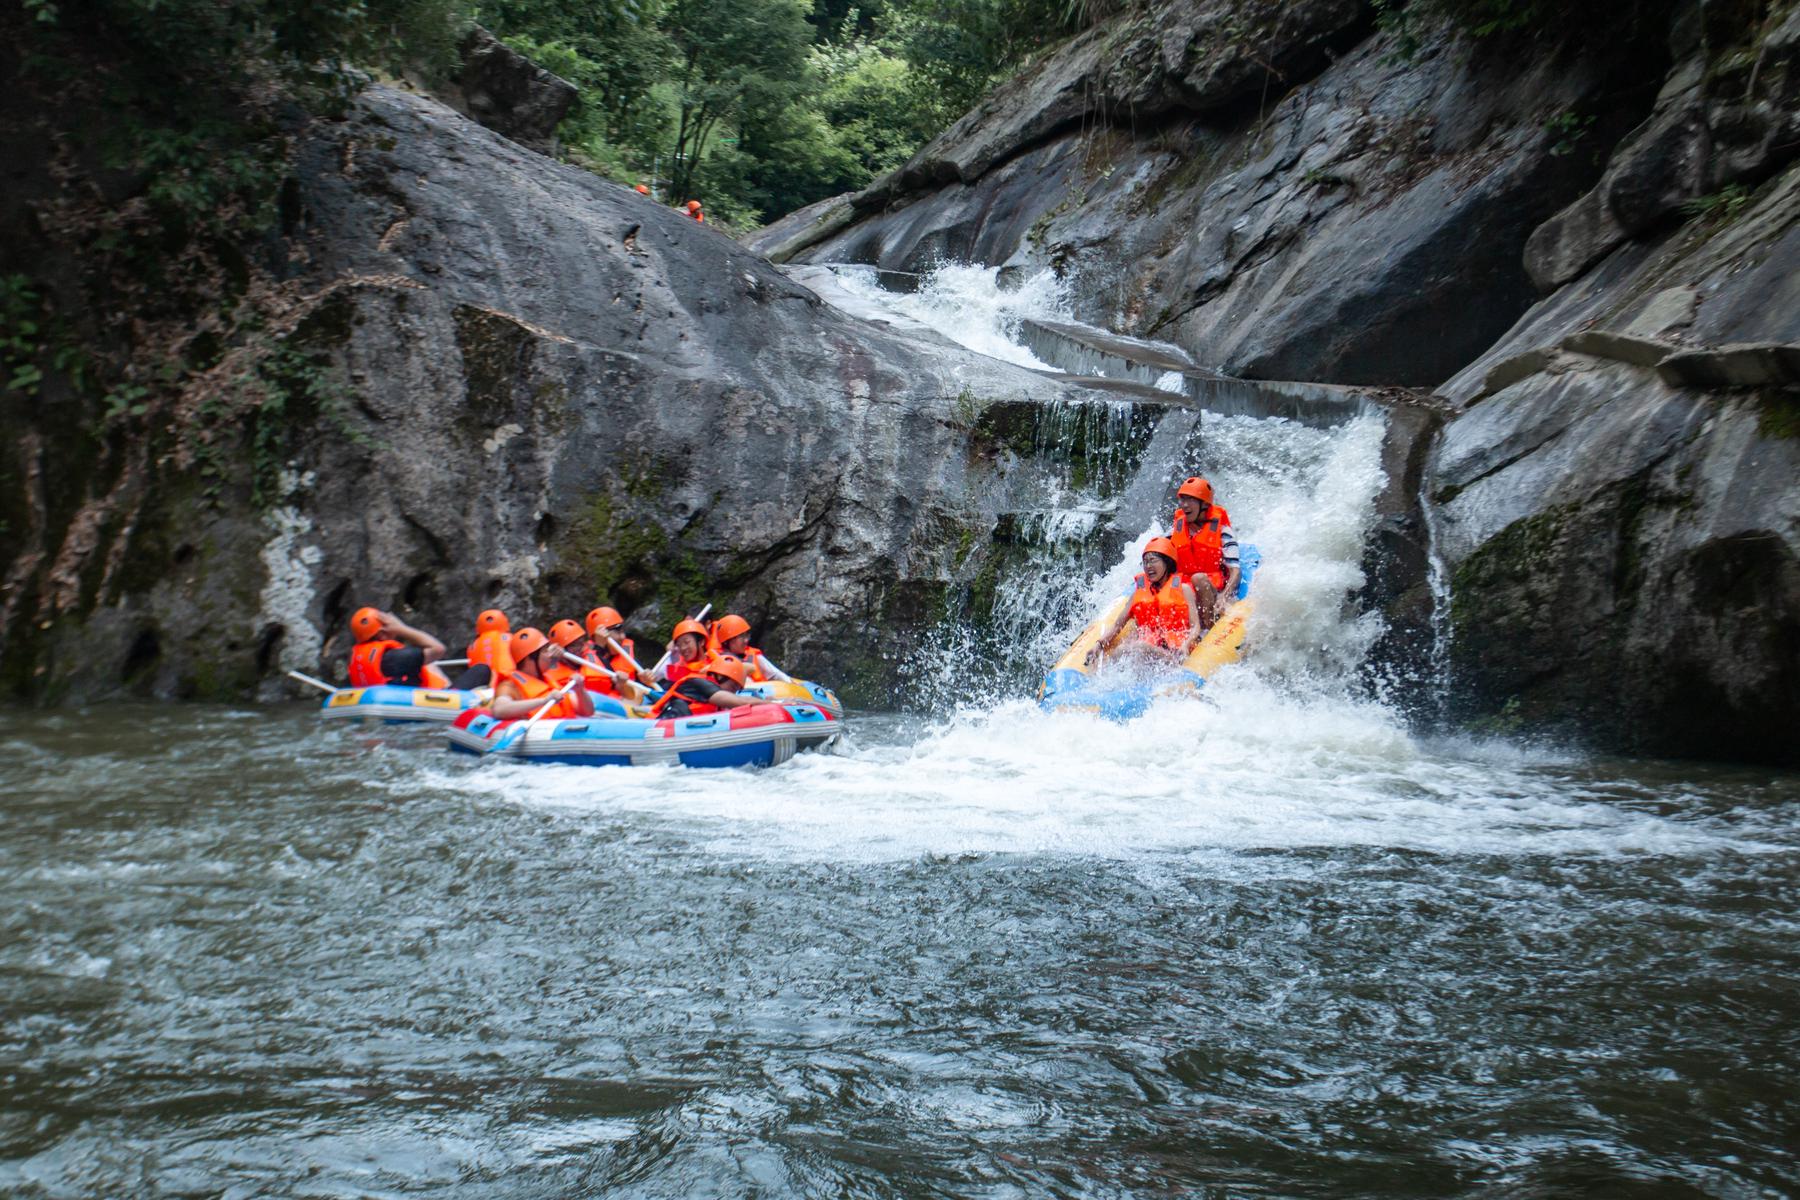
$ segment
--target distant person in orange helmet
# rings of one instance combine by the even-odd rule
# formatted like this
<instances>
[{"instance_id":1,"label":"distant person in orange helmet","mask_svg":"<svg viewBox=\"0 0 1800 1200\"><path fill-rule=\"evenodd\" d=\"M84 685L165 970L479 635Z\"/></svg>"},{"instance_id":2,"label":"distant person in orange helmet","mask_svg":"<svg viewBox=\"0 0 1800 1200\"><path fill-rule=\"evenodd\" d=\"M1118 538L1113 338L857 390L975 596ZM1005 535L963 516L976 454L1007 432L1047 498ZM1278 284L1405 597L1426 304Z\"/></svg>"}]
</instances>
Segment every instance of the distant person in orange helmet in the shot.
<instances>
[{"instance_id":1,"label":"distant person in orange helmet","mask_svg":"<svg viewBox=\"0 0 1800 1200\"><path fill-rule=\"evenodd\" d=\"M350 657L348 671L351 687L394 686L447 688L450 681L432 664L445 655L444 644L431 635L408 625L392 614L372 607L362 607L351 616L350 627L356 642Z\"/></svg>"},{"instance_id":2,"label":"distant person in orange helmet","mask_svg":"<svg viewBox=\"0 0 1800 1200\"><path fill-rule=\"evenodd\" d=\"M515 665L510 654L510 623L503 611L496 609L488 609L479 614L476 620L476 637L467 647L468 668L457 681L458 686L482 686L496 681L515 670ZM475 682L478 673L485 673Z\"/></svg>"},{"instance_id":3,"label":"distant person in orange helmet","mask_svg":"<svg viewBox=\"0 0 1800 1200\"><path fill-rule=\"evenodd\" d=\"M611 606L602 606L588 612L585 623L594 651L595 660L607 665L616 673L644 688L655 687L655 680L648 669L634 668L632 664L636 656L635 642L625 635L622 615Z\"/></svg>"},{"instance_id":4,"label":"distant person in orange helmet","mask_svg":"<svg viewBox=\"0 0 1800 1200\"><path fill-rule=\"evenodd\" d=\"M683 618L674 628L667 652L667 661L656 675L659 680L669 685L677 684L688 675L700 670L706 658L707 627L697 620Z\"/></svg>"},{"instance_id":5,"label":"distant person in orange helmet","mask_svg":"<svg viewBox=\"0 0 1800 1200\"><path fill-rule=\"evenodd\" d=\"M738 614L727 614L712 623L709 633L709 649L713 655L728 655L745 663L748 668L750 682L763 682L771 679L787 681L791 678L764 656L761 650L750 645L751 624Z\"/></svg>"},{"instance_id":6,"label":"distant person in orange helmet","mask_svg":"<svg viewBox=\"0 0 1800 1200\"><path fill-rule=\"evenodd\" d=\"M504 720L529 718L536 714L551 694L567 680L566 673L558 683L552 673L563 658L561 649L539 630L527 627L511 635L509 651L516 665L514 670L497 683L493 700L486 707L495 717ZM558 700L544 715L545 719L591 716L595 710L585 688L576 686Z\"/></svg>"},{"instance_id":7,"label":"distant person in orange helmet","mask_svg":"<svg viewBox=\"0 0 1800 1200\"><path fill-rule=\"evenodd\" d=\"M563 653L564 658L544 670L544 678L554 686L560 686L574 675L581 674L584 688L589 686L589 680L598 674L590 668L567 662L567 656L590 657L584 630L580 624L572 620L562 619L553 624L547 632L547 638Z\"/></svg>"},{"instance_id":8,"label":"distant person in orange helmet","mask_svg":"<svg viewBox=\"0 0 1800 1200\"><path fill-rule=\"evenodd\" d=\"M739 694L746 682L747 672L743 662L730 657L714 657L672 687L650 710L651 719L704 715L724 709L771 702L758 697Z\"/></svg>"},{"instance_id":9,"label":"distant person in orange helmet","mask_svg":"<svg viewBox=\"0 0 1800 1200\"><path fill-rule=\"evenodd\" d=\"M1178 575L1176 548L1168 538L1156 537L1146 544L1141 559L1143 570L1136 578L1136 589L1129 603L1086 656L1085 663L1091 666L1104 646L1117 637L1128 620L1135 621L1139 647L1154 651L1174 651L1177 658L1184 658L1199 640L1203 629L1194 592Z\"/></svg>"},{"instance_id":10,"label":"distant person in orange helmet","mask_svg":"<svg viewBox=\"0 0 1800 1200\"><path fill-rule=\"evenodd\" d=\"M1219 619L1236 595L1241 574L1239 545L1232 529L1228 512L1213 502L1213 488L1207 480L1198 476L1186 479L1177 491L1177 508L1172 517L1170 540L1177 548L1177 570L1193 588L1201 611L1208 615L1208 625Z\"/></svg>"},{"instance_id":11,"label":"distant person in orange helmet","mask_svg":"<svg viewBox=\"0 0 1800 1200\"><path fill-rule=\"evenodd\" d=\"M630 676L621 674L605 667L607 654L597 649L588 637L582 625L572 620L560 620L549 630L548 637L567 654L600 664L600 670L580 663L575 666L561 665L552 668L552 681L559 685L578 669L585 689L592 693L619 696L621 686L629 684Z\"/></svg>"},{"instance_id":12,"label":"distant person in orange helmet","mask_svg":"<svg viewBox=\"0 0 1800 1200\"><path fill-rule=\"evenodd\" d=\"M636 185L634 190L641 195L648 196L651 194L649 187L645 184L640 182Z\"/></svg>"},{"instance_id":13,"label":"distant person in orange helmet","mask_svg":"<svg viewBox=\"0 0 1800 1200\"><path fill-rule=\"evenodd\" d=\"M685 208L687 215L697 222L704 223L704 217L701 204L698 200L689 199L686 203Z\"/></svg>"}]
</instances>

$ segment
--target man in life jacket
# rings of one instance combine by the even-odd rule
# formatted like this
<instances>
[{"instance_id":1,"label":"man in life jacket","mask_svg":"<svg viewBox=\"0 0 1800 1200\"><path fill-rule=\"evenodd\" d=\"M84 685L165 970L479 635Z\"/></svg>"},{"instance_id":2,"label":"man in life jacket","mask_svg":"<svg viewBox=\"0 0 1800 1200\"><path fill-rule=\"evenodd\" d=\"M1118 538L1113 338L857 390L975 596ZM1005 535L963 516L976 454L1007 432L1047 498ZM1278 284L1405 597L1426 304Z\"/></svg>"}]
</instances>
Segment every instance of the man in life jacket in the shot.
<instances>
[{"instance_id":1,"label":"man in life jacket","mask_svg":"<svg viewBox=\"0 0 1800 1200\"><path fill-rule=\"evenodd\" d=\"M535 715L550 695L569 679L567 672L558 677L554 673L563 656L560 648L537 629L528 626L511 635L509 651L516 668L496 685L494 697L486 707L497 718L502 720L527 719ZM554 719L591 716L595 710L585 688L577 686L560 698L544 715L544 719Z\"/></svg>"},{"instance_id":2,"label":"man in life jacket","mask_svg":"<svg viewBox=\"0 0 1800 1200\"><path fill-rule=\"evenodd\" d=\"M709 632L709 651L714 656L728 655L744 663L748 669L750 682L763 682L771 679L787 681L791 678L766 658L760 650L750 645L751 624L738 614L728 614L713 622Z\"/></svg>"},{"instance_id":3,"label":"man in life jacket","mask_svg":"<svg viewBox=\"0 0 1800 1200\"><path fill-rule=\"evenodd\" d=\"M510 653L510 624L506 615L498 609L488 609L479 614L476 621L476 637L467 647L468 668L457 681L458 686L474 687L487 685L511 673L516 668Z\"/></svg>"},{"instance_id":4,"label":"man in life jacket","mask_svg":"<svg viewBox=\"0 0 1800 1200\"><path fill-rule=\"evenodd\" d=\"M583 687L592 690L596 681L610 681L608 676L589 667L567 661L571 657L591 658L590 649L582 625L570 619L563 619L554 623L547 632L550 642L563 653L563 658L545 670L544 678L554 686L560 686L572 676L581 675Z\"/></svg>"},{"instance_id":5,"label":"man in life jacket","mask_svg":"<svg viewBox=\"0 0 1800 1200\"><path fill-rule=\"evenodd\" d=\"M685 209L687 215L697 222L704 223L704 216L702 210L701 203L697 200L691 199L686 202Z\"/></svg>"},{"instance_id":6,"label":"man in life jacket","mask_svg":"<svg viewBox=\"0 0 1800 1200\"><path fill-rule=\"evenodd\" d=\"M609 666L614 672L635 684L635 688L625 688L620 680L613 681L621 690L615 693L622 695L637 688L648 689L654 687L655 681L648 669L634 668L632 664L636 657L635 642L625 635L622 615L611 606L602 606L588 612L585 623L594 652L592 656L597 661Z\"/></svg>"},{"instance_id":7,"label":"man in life jacket","mask_svg":"<svg viewBox=\"0 0 1800 1200\"><path fill-rule=\"evenodd\" d=\"M1208 625L1220 618L1231 600L1235 600L1240 576L1240 550L1225 509L1213 503L1213 490L1206 478L1190 476L1177 491L1177 508L1172 518L1171 541L1177 549L1177 570L1194 590L1201 611L1208 615Z\"/></svg>"},{"instance_id":8,"label":"man in life jacket","mask_svg":"<svg viewBox=\"0 0 1800 1200\"><path fill-rule=\"evenodd\" d=\"M771 702L756 697L739 694L747 679L747 669L741 661L727 657L714 657L671 688L651 709L650 716L654 719L703 715L724 709Z\"/></svg>"},{"instance_id":9,"label":"man in life jacket","mask_svg":"<svg viewBox=\"0 0 1800 1200\"><path fill-rule=\"evenodd\" d=\"M1177 549L1170 539L1157 536L1146 544L1141 560L1143 572L1136 577L1136 589L1129 603L1086 656L1085 663L1090 666L1096 661L1102 649L1117 637L1128 620L1135 622L1139 647L1152 652L1174 652L1177 658L1184 658L1204 633L1193 588L1182 582L1177 569Z\"/></svg>"},{"instance_id":10,"label":"man in life jacket","mask_svg":"<svg viewBox=\"0 0 1800 1200\"><path fill-rule=\"evenodd\" d=\"M362 607L351 616L350 627L356 642L350 657L348 672L351 688L387 685L415 687L448 688L449 681L433 663L445 655L445 647L438 639L401 621L392 614L370 607Z\"/></svg>"},{"instance_id":11,"label":"man in life jacket","mask_svg":"<svg viewBox=\"0 0 1800 1200\"><path fill-rule=\"evenodd\" d=\"M686 676L700 671L704 663L708 630L701 622L691 619L682 619L674 628L667 652L667 660L658 675L659 680L671 686L678 683Z\"/></svg>"}]
</instances>

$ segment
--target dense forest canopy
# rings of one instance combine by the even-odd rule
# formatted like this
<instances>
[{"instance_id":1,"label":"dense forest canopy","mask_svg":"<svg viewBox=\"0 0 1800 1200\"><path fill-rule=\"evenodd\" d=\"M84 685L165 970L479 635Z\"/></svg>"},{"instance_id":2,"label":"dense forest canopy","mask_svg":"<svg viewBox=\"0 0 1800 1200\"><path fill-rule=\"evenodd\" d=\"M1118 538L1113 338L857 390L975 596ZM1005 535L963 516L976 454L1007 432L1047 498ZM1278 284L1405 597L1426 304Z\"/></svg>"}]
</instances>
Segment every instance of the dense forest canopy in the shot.
<instances>
[{"instance_id":1,"label":"dense forest canopy","mask_svg":"<svg viewBox=\"0 0 1800 1200\"><path fill-rule=\"evenodd\" d=\"M899 165L1029 56L1130 6L1125 0L366 0L355 4L272 0L23 0L37 44L26 47L27 66L56 63L58 46L86 40L109 44L138 68L115 81L125 115L117 154L151 168L186 155L181 172L220 186L244 182L242 164L225 153L220 169L198 165L203 151L224 151L246 140L226 119L246 90L274 76L315 106L340 102L355 79L351 66L429 79L452 68L457 41L472 21L483 23L509 44L576 85L581 95L560 130L568 159L622 182L648 184L671 203L701 195L712 218L743 228L844 190L858 188ZM1564 0L1373 0L1373 19L1404 28L1424 10L1456 20L1476 36L1513 36L1593 21L1591 6ZM1663 5L1657 0L1632 0L1611 10L1614 22ZM1241 0L1248 10L1270 0Z\"/></svg>"},{"instance_id":2,"label":"dense forest canopy","mask_svg":"<svg viewBox=\"0 0 1800 1200\"><path fill-rule=\"evenodd\" d=\"M1089 14L1060 0L790 0L484 0L475 15L509 44L581 87L581 97L562 130L570 158L623 181L648 183L672 202L700 194L711 212L741 227L865 183L895 167L975 101L997 76L1027 53L1077 27Z\"/></svg>"}]
</instances>

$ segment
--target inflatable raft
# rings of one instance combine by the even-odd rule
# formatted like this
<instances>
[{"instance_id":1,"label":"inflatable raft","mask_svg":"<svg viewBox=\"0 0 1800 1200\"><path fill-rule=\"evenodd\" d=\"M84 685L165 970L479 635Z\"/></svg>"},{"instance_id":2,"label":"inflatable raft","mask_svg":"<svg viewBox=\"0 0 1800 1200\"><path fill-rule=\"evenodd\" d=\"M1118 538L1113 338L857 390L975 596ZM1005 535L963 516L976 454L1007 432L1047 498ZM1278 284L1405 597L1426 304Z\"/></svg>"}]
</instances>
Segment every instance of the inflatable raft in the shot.
<instances>
[{"instance_id":1,"label":"inflatable raft","mask_svg":"<svg viewBox=\"0 0 1800 1200\"><path fill-rule=\"evenodd\" d=\"M810 702L786 701L676 719L610 718L601 716L540 721L497 753L505 757L543 763L632 766L662 763L704 768L773 766L784 762L800 751L827 747L843 736L843 722L820 705ZM484 711L473 711L457 719L446 734L453 751L484 755L519 723L497 720Z\"/></svg>"},{"instance_id":2,"label":"inflatable raft","mask_svg":"<svg viewBox=\"0 0 1800 1200\"><path fill-rule=\"evenodd\" d=\"M464 712L487 702L491 696L491 689L466 690L419 688L395 685L380 685L361 688L342 688L325 696L321 703L321 716L325 718L377 720L389 723L452 722Z\"/></svg>"},{"instance_id":3,"label":"inflatable raft","mask_svg":"<svg viewBox=\"0 0 1800 1200\"><path fill-rule=\"evenodd\" d=\"M1261 556L1254 546L1243 546L1240 555L1240 578L1236 599L1183 661L1157 677L1112 688L1094 677L1118 648L1128 645L1135 636L1135 623L1128 620L1117 638L1105 647L1095 669L1085 665L1086 656L1129 603L1134 587L1112 601L1096 622L1087 627L1049 671L1040 687L1039 702L1044 709L1092 712L1122 721L1141 715L1154 699L1166 695L1195 695L1210 676L1220 668L1239 659L1251 609L1250 586Z\"/></svg>"}]
</instances>

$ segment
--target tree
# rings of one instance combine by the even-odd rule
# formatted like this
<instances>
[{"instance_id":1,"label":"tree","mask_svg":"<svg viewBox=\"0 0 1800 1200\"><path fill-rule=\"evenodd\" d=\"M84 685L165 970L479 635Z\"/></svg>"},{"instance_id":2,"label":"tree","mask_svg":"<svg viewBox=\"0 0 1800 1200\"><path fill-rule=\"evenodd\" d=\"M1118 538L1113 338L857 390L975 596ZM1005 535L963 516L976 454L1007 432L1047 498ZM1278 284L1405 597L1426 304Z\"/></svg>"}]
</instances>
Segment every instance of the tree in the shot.
<instances>
[{"instance_id":1,"label":"tree","mask_svg":"<svg viewBox=\"0 0 1800 1200\"><path fill-rule=\"evenodd\" d=\"M698 166L722 123L745 112L772 113L790 105L804 90L808 72L807 51L813 35L807 0L673 0L666 11L663 29L676 49L677 63L675 78L678 114L671 182L676 196L690 195Z\"/></svg>"}]
</instances>

